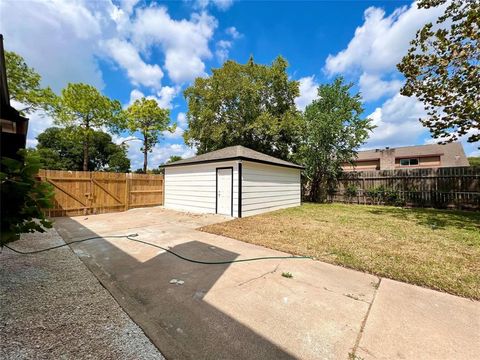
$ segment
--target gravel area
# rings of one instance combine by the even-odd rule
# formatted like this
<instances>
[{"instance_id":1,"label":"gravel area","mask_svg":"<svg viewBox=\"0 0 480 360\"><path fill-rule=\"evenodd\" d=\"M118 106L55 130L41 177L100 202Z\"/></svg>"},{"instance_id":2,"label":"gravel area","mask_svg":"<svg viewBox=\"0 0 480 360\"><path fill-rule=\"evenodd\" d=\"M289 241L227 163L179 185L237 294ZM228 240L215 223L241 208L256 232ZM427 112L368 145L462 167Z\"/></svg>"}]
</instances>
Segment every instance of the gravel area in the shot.
<instances>
[{"instance_id":1,"label":"gravel area","mask_svg":"<svg viewBox=\"0 0 480 360\"><path fill-rule=\"evenodd\" d=\"M68 246L47 252L33 255L19 255L5 248L0 255L0 359L165 359L143 332L128 316ZM45 233L27 234L10 246L23 251L35 250L64 243L54 228Z\"/></svg>"}]
</instances>

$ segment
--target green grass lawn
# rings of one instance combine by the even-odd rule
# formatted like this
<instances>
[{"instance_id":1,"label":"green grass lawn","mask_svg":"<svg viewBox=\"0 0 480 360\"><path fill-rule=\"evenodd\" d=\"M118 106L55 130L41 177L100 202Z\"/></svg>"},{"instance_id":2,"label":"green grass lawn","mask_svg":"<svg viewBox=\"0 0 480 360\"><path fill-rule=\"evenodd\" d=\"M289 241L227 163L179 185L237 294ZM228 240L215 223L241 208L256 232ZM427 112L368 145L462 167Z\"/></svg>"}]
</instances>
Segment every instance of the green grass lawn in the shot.
<instances>
[{"instance_id":1,"label":"green grass lawn","mask_svg":"<svg viewBox=\"0 0 480 360\"><path fill-rule=\"evenodd\" d=\"M480 212L471 212L429 209L407 209L392 207L334 204L305 204L300 207L287 209L212 225L200 229L204 231L229 237L298 255L307 255L323 261L344 266L389 278L427 287L470 298L480 299Z\"/></svg>"}]
</instances>

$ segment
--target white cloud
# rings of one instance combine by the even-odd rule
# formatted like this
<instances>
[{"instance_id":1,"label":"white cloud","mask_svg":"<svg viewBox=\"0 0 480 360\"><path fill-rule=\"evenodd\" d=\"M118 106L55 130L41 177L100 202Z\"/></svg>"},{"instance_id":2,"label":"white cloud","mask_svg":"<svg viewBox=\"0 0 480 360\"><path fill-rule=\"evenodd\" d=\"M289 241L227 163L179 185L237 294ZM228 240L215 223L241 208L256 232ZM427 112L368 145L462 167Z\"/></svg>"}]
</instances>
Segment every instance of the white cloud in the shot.
<instances>
[{"instance_id":1,"label":"white cloud","mask_svg":"<svg viewBox=\"0 0 480 360\"><path fill-rule=\"evenodd\" d=\"M187 118L185 113L181 112L177 115L176 125L177 125L175 130L173 133L167 132L169 131L164 131L163 134L167 139L177 139L182 137L184 133L186 128L188 127L188 123Z\"/></svg>"},{"instance_id":2,"label":"white cloud","mask_svg":"<svg viewBox=\"0 0 480 360\"><path fill-rule=\"evenodd\" d=\"M318 83L315 80L313 75L308 77L304 77L298 80L300 83L299 90L300 88L300 96L295 99L295 103L298 109L303 111L307 105L308 105L319 96L317 91L318 87Z\"/></svg>"},{"instance_id":3,"label":"white cloud","mask_svg":"<svg viewBox=\"0 0 480 360\"><path fill-rule=\"evenodd\" d=\"M167 109L171 109L173 107L172 103L173 99L177 96L180 90L180 87L174 87L164 86L157 92L157 96L153 95L146 95L141 91L137 89L132 90L130 94L130 98L129 103L124 106L125 108L129 106L135 102L135 100L145 97L145 98L155 100L161 108Z\"/></svg>"},{"instance_id":4,"label":"white cloud","mask_svg":"<svg viewBox=\"0 0 480 360\"><path fill-rule=\"evenodd\" d=\"M238 39L242 37L242 34L239 33L235 27L230 27L225 30L225 33L229 35L231 38L231 40L225 40L225 39L217 41L216 46L215 54L219 62L222 63L226 61L224 60L227 60L229 56L229 51L233 44L234 40Z\"/></svg>"},{"instance_id":5,"label":"white cloud","mask_svg":"<svg viewBox=\"0 0 480 360\"><path fill-rule=\"evenodd\" d=\"M384 97L389 97L382 105L377 107L369 116L377 126L364 148L412 145L424 142L425 137L429 133L418 120L426 115L423 104L415 98L404 97L398 93L402 85L396 66L407 52L410 41L414 38L416 31L428 22L434 22L439 15L443 13L445 5L428 9L418 9L415 2L408 6L399 7L388 16L382 8L370 7L364 12L364 23L357 28L347 47L338 53L329 55L326 61L324 69L328 75L347 74L357 79L364 101L368 102L378 100Z\"/></svg>"},{"instance_id":6,"label":"white cloud","mask_svg":"<svg viewBox=\"0 0 480 360\"><path fill-rule=\"evenodd\" d=\"M120 3L121 8L128 14L130 14L133 12L134 8L138 3L141 0L121 0Z\"/></svg>"},{"instance_id":7,"label":"white cloud","mask_svg":"<svg viewBox=\"0 0 480 360\"><path fill-rule=\"evenodd\" d=\"M191 157L195 155L195 150L188 147L182 144L168 144L166 145L156 144L151 153L148 154L148 168L151 169L155 168L164 163L173 155L181 156L183 158ZM131 161L131 169L134 170L143 167L143 154L140 149L143 144L139 141L132 141L126 143L128 146L128 156Z\"/></svg>"},{"instance_id":8,"label":"white cloud","mask_svg":"<svg viewBox=\"0 0 480 360\"><path fill-rule=\"evenodd\" d=\"M204 9L211 5L215 6L219 9L223 11L227 10L229 8L233 5L234 0L195 0L195 6L198 8Z\"/></svg>"},{"instance_id":9,"label":"white cloud","mask_svg":"<svg viewBox=\"0 0 480 360\"><path fill-rule=\"evenodd\" d=\"M225 31L226 33L232 37L232 39L238 39L242 37L243 36L236 28L236 27L231 26L233 27L228 27Z\"/></svg>"},{"instance_id":10,"label":"white cloud","mask_svg":"<svg viewBox=\"0 0 480 360\"><path fill-rule=\"evenodd\" d=\"M354 36L346 48L335 55L329 55L326 61L325 69L330 75L358 70L370 73L375 73L395 70L395 66L406 53L409 46L409 42L414 38L416 31L428 22L434 21L444 10L444 6L434 7L427 9L418 9L415 2L409 7L405 6L397 9L388 17L382 8L370 7L364 12L364 24L357 28Z\"/></svg>"},{"instance_id":11,"label":"white cloud","mask_svg":"<svg viewBox=\"0 0 480 360\"><path fill-rule=\"evenodd\" d=\"M184 129L179 126L178 125L173 133L168 131L163 131L163 136L168 139L178 139L182 137L184 133Z\"/></svg>"},{"instance_id":12,"label":"white cloud","mask_svg":"<svg viewBox=\"0 0 480 360\"><path fill-rule=\"evenodd\" d=\"M421 102L416 99L397 94L386 101L381 107L377 107L368 117L373 120L373 124L377 126L373 131L368 141L362 149L376 148L388 146L392 147L401 146L415 145L423 143L428 144L435 144L441 140L431 138L428 128L424 127L419 120L427 115ZM474 133L474 129L470 131L458 140L463 146L467 156L474 156L479 151L478 144L468 143L466 139Z\"/></svg>"},{"instance_id":13,"label":"white cloud","mask_svg":"<svg viewBox=\"0 0 480 360\"><path fill-rule=\"evenodd\" d=\"M150 7L136 10L136 17L132 23L131 34L132 40L136 47L142 50L146 50L152 46L157 46L161 47L165 54L165 67L171 80L177 83L181 83L193 80L196 76L205 76L205 65L202 59L208 59L212 55L208 45L209 41L212 37L217 24L216 19L204 12L200 14L193 13L190 20L175 20L170 17L165 7L151 6Z\"/></svg>"},{"instance_id":14,"label":"white cloud","mask_svg":"<svg viewBox=\"0 0 480 360\"><path fill-rule=\"evenodd\" d=\"M188 125L187 117L185 113L181 112L177 114L177 125L185 129Z\"/></svg>"},{"instance_id":15,"label":"white cloud","mask_svg":"<svg viewBox=\"0 0 480 360\"><path fill-rule=\"evenodd\" d=\"M232 42L230 41L225 40L221 40L216 43L216 49L215 54L220 63L226 62L224 61L228 59L229 54L229 50L232 46Z\"/></svg>"},{"instance_id":16,"label":"white cloud","mask_svg":"<svg viewBox=\"0 0 480 360\"><path fill-rule=\"evenodd\" d=\"M134 85L143 85L147 87L157 88L161 88L161 80L163 77L163 72L158 64L150 65L145 63L141 58L139 54L133 45L123 40L117 39L111 39L104 43L109 54L127 73L127 75Z\"/></svg>"},{"instance_id":17,"label":"white cloud","mask_svg":"<svg viewBox=\"0 0 480 360\"><path fill-rule=\"evenodd\" d=\"M406 97L398 94L385 102L382 106L375 109L368 117L373 120L373 124L377 126L373 132L364 148L369 148L387 146L393 147L396 146L413 145L418 144L421 136L425 134L425 129L418 120L425 115L423 104L414 98Z\"/></svg>"},{"instance_id":18,"label":"white cloud","mask_svg":"<svg viewBox=\"0 0 480 360\"><path fill-rule=\"evenodd\" d=\"M157 92L158 99L157 101L160 107L168 109L170 109L173 107L172 103L173 99L177 96L181 88L177 86L178 87L163 86L161 90Z\"/></svg>"},{"instance_id":19,"label":"white cloud","mask_svg":"<svg viewBox=\"0 0 480 360\"><path fill-rule=\"evenodd\" d=\"M162 164L167 160L173 155L181 156L183 158L188 158L194 156L196 152L195 149L190 148L185 145L181 144L171 144L164 146L156 145L151 155L151 160L152 164L151 168L157 167Z\"/></svg>"},{"instance_id":20,"label":"white cloud","mask_svg":"<svg viewBox=\"0 0 480 360\"><path fill-rule=\"evenodd\" d=\"M0 32L5 35L5 49L17 52L42 75L43 85L52 86L55 91L59 91L69 82L85 82L101 89L104 85L98 59L114 62L135 86L130 95L130 103L143 96L154 99L164 108L173 108L172 103L181 91L180 84L205 75L205 60L211 58L210 42L217 27L217 20L206 12L201 11L183 19L172 19L164 7L135 0L123 0L113 4L110 0L102 1L79 0L71 1L49 0L13 1L0 1ZM149 157L153 168L173 155L193 156L196 151L179 144L163 146L157 145ZM30 115L28 146L36 145L35 137L53 124L52 119L36 113ZM142 165L141 141L128 141L129 155L132 160L132 169ZM166 134L170 140L180 138L187 126L185 113L180 113L177 118L178 127L174 134ZM232 1L213 1L214 6L225 8L231 5ZM164 75L168 75L174 85L162 86ZM226 33L234 39L241 35L233 28ZM151 61L153 53L164 60L163 64ZM115 136L118 142L133 138Z\"/></svg>"},{"instance_id":21,"label":"white cloud","mask_svg":"<svg viewBox=\"0 0 480 360\"><path fill-rule=\"evenodd\" d=\"M85 82L100 88L104 86L98 62L98 58L111 59L122 68L133 84L160 90L163 73L162 65L173 82L178 84L192 80L196 77L205 75L205 60L212 57L209 45L217 25L217 20L206 12L194 13L187 19L172 19L164 7L146 4L137 0L124 0L115 5L110 0L100 1L81 0L71 1L50 0L12 1L0 1L0 30L5 36L5 47L22 55L30 66L34 67L43 77L43 83L58 91L69 82ZM160 51L165 64L148 64L148 59L154 51ZM223 6L227 3L218 2L217 6Z\"/></svg>"},{"instance_id":22,"label":"white cloud","mask_svg":"<svg viewBox=\"0 0 480 360\"><path fill-rule=\"evenodd\" d=\"M79 1L73 2L65 2L54 0L49 1L0 1L0 31L4 36L4 44L6 49L20 54L30 66L35 68L42 76L44 85L50 85L55 91L59 91L69 82L85 82L100 88L104 86L102 75L95 58L97 51L97 40L110 31L109 27L102 27L105 18L99 15L100 11L107 15L110 10L109 4L97 3L99 13L94 13Z\"/></svg>"},{"instance_id":23,"label":"white cloud","mask_svg":"<svg viewBox=\"0 0 480 360\"><path fill-rule=\"evenodd\" d=\"M148 168L151 169L156 168L167 160L173 155L177 155L186 158L194 156L197 150L190 148L183 144L165 144L159 143L154 146L151 153L148 154ZM124 143L127 148L127 154L131 162L131 169L135 170L143 167L143 152L140 150L142 146L142 142L134 138L134 136L124 136L112 135L113 143L120 144Z\"/></svg>"},{"instance_id":24,"label":"white cloud","mask_svg":"<svg viewBox=\"0 0 480 360\"><path fill-rule=\"evenodd\" d=\"M360 90L362 97L363 101L367 102L376 100L385 96L391 96L397 93L403 85L402 81L394 79L389 81L383 81L379 75L373 75L363 72L359 79Z\"/></svg>"}]
</instances>

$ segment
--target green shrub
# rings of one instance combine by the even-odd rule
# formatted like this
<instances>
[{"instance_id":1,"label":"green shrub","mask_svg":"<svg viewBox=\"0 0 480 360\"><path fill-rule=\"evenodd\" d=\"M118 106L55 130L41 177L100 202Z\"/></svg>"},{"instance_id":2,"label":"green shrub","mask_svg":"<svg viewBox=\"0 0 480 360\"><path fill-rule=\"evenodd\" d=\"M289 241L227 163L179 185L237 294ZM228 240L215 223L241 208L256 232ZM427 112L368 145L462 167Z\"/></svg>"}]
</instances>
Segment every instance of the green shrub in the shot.
<instances>
[{"instance_id":1,"label":"green shrub","mask_svg":"<svg viewBox=\"0 0 480 360\"><path fill-rule=\"evenodd\" d=\"M365 190L365 194L372 204L376 204L377 205L381 204L383 196L383 192L384 190L383 186L379 186L377 187L371 188L367 190Z\"/></svg>"},{"instance_id":2,"label":"green shrub","mask_svg":"<svg viewBox=\"0 0 480 360\"><path fill-rule=\"evenodd\" d=\"M400 194L397 190L389 189L384 189L382 199L383 197L383 203L387 205L399 206L403 206L406 204L405 203Z\"/></svg>"},{"instance_id":3,"label":"green shrub","mask_svg":"<svg viewBox=\"0 0 480 360\"><path fill-rule=\"evenodd\" d=\"M345 198L348 203L350 203L356 198L358 194L358 190L357 186L353 185L348 185L345 190L344 195Z\"/></svg>"},{"instance_id":4,"label":"green shrub","mask_svg":"<svg viewBox=\"0 0 480 360\"><path fill-rule=\"evenodd\" d=\"M22 149L20 155L24 161L20 161L5 157L1 157L0 166L1 196L1 232L0 247L19 238L21 233L29 233L37 231L44 232L46 228L52 228L52 223L45 218L42 210L51 206L54 193L51 185L47 183L39 181L36 177L41 165L40 157L29 153Z\"/></svg>"},{"instance_id":5,"label":"green shrub","mask_svg":"<svg viewBox=\"0 0 480 360\"><path fill-rule=\"evenodd\" d=\"M385 188L383 185L376 187L372 188L365 191L366 196L369 198L372 204L380 205L381 204L397 206L404 206L405 202L397 190Z\"/></svg>"}]
</instances>

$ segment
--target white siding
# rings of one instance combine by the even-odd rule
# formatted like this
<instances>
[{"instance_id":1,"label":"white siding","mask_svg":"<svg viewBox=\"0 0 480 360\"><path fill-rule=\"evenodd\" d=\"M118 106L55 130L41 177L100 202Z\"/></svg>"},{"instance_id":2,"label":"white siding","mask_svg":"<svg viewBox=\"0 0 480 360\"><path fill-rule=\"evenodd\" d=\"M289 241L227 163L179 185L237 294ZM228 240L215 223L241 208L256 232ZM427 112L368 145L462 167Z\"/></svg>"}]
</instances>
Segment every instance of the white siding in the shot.
<instances>
[{"instance_id":1,"label":"white siding","mask_svg":"<svg viewBox=\"0 0 480 360\"><path fill-rule=\"evenodd\" d=\"M225 167L233 167L233 212L234 218L238 216L238 161L226 161L224 162L217 162L194 165L174 166L165 168L165 208L183 211L202 213L215 213L216 207L216 168Z\"/></svg>"},{"instance_id":2,"label":"white siding","mask_svg":"<svg viewBox=\"0 0 480 360\"><path fill-rule=\"evenodd\" d=\"M288 207L299 206L301 202L300 177L300 169L290 168L244 161L242 163L242 216L248 216Z\"/></svg>"}]
</instances>

